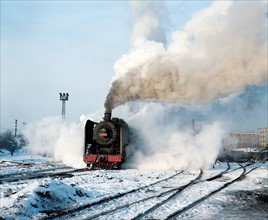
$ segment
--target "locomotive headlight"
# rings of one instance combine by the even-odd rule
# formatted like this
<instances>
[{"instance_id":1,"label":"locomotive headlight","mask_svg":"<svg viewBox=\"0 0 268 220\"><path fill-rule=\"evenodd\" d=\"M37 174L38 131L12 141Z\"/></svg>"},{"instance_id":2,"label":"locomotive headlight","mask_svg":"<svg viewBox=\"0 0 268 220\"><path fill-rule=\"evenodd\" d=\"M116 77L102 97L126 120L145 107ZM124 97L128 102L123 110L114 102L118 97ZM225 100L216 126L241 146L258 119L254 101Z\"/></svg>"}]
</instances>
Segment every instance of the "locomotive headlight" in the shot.
<instances>
[{"instance_id":1,"label":"locomotive headlight","mask_svg":"<svg viewBox=\"0 0 268 220\"><path fill-rule=\"evenodd\" d=\"M101 129L101 130L99 134L100 137L107 137L108 135L105 128Z\"/></svg>"}]
</instances>

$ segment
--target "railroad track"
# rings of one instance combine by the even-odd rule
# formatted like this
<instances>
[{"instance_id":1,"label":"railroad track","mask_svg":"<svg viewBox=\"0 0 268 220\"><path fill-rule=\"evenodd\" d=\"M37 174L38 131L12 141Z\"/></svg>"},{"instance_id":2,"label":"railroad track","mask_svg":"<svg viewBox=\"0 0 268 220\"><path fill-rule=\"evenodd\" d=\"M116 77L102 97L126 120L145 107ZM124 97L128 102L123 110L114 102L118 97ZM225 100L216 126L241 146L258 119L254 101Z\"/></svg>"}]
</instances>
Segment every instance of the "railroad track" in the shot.
<instances>
[{"instance_id":1,"label":"railroad track","mask_svg":"<svg viewBox=\"0 0 268 220\"><path fill-rule=\"evenodd\" d=\"M137 206L136 208L137 212L132 212L136 214L139 210L144 209L144 211L139 213L138 215L135 214L133 218L131 219L140 219L146 216L150 213L159 208L169 201L176 197L181 191L193 184L195 184L202 181L210 181L217 178L221 177L224 174L229 171L230 167L229 163L228 162L227 167L227 168L219 173L218 173L212 177L207 178L203 180L200 180L203 173L202 171L194 178L188 181L188 183L160 192L157 192L150 196L147 196L144 198L136 200L133 202L128 202L122 205L122 203L116 207L107 209L96 214L95 215L89 210L90 216L89 214L86 218L84 215L83 219L85 219L90 220L88 219L106 218L113 219L112 213L118 212L123 209L130 209L130 207ZM154 205L149 205L149 208L145 209L144 208L145 206L146 208L146 202L150 200L156 200Z\"/></svg>"},{"instance_id":2,"label":"railroad track","mask_svg":"<svg viewBox=\"0 0 268 220\"><path fill-rule=\"evenodd\" d=\"M72 177L73 177L73 173L80 172L85 172L90 170L87 168L78 169L74 169L69 167L61 167L59 168L55 168L45 169L28 172L17 173L2 175L0 177L0 184L8 183L12 182L16 182L24 180L38 179L50 177L54 178L59 177L65 178ZM55 171L58 170L62 170L65 169L70 169L67 171L54 172ZM53 174L52 172L51 172L49 171L53 171Z\"/></svg>"},{"instance_id":3,"label":"railroad track","mask_svg":"<svg viewBox=\"0 0 268 220\"><path fill-rule=\"evenodd\" d=\"M229 163L226 169L216 173L213 171L214 175L211 177L211 172L203 173L202 171L193 173L179 172L166 178L162 179L151 184L113 195L109 195L95 200L86 204L69 207L63 210L47 210L43 212L44 219L124 219L126 213L128 219L175 219L189 215L188 211L192 212L192 209L207 199L245 176L249 173L258 168L256 165L248 164L238 165L235 167L230 168ZM50 177L73 177L73 172L81 172L88 169L78 169L74 170L54 173L48 173L52 175L44 175L45 172L37 172L29 178L28 176L26 179L34 179L41 175L41 178ZM203 190L203 192L198 192L199 188ZM8 177L11 178L16 177L11 175ZM54 169L46 169L52 171ZM3 180L0 178L1 184ZM192 196L191 194L196 195L198 196Z\"/></svg>"},{"instance_id":4,"label":"railroad track","mask_svg":"<svg viewBox=\"0 0 268 220\"><path fill-rule=\"evenodd\" d=\"M166 204L175 202L177 197L185 190L195 185L198 189L198 184L206 182L206 183L223 177L225 174L234 172L240 169L245 170L246 164L245 167L241 166L237 168L230 170L230 166L229 163L227 168L219 173L214 175L214 176L203 179L201 179L202 171L200 171L199 175L195 178L190 181L186 184L179 186L179 187L164 191L151 196L147 196L146 198L137 200L133 202L129 202L125 204L120 206L120 205L114 208L110 208L107 210L102 211L97 214L92 214L92 211L89 210L90 215L82 218L83 219L112 219L117 218L121 214L113 215L113 213L119 212L123 209L127 210L129 218L129 213L134 209L132 212L134 215L130 218L134 220L141 219L163 219L163 217L152 214L159 209L160 214L162 212L161 208L166 205L167 206L166 210L169 210L169 205ZM209 194L208 197L204 196L195 203L186 207L182 210L180 210L181 213L185 212L203 201L211 196ZM165 219L176 218L178 214L175 212L166 217ZM229 183L224 184L224 188L241 178L240 176ZM149 200L154 200L154 205L149 204L149 209L145 202ZM224 189L220 187L212 191L212 195ZM241 174L245 174L244 172Z\"/></svg>"},{"instance_id":5,"label":"railroad track","mask_svg":"<svg viewBox=\"0 0 268 220\"><path fill-rule=\"evenodd\" d=\"M202 171L193 173L179 172L166 178L162 179L151 184L113 195L107 195L104 197L92 200L86 204L67 207L63 210L47 210L43 212L44 219L125 219L127 213L127 219L171 219L184 218L197 211L196 206L200 204L205 205L204 201L219 192L233 183L241 179L254 170L258 168L258 165L248 164L239 164L231 168L228 163L224 170L213 170L207 173ZM53 173L49 176L44 175L45 171L43 170L32 173L25 172L27 177L28 173L33 176L29 177L25 179L39 179L35 175L43 175L41 178L50 177L74 177L73 172L83 172L81 168L75 170ZM48 173L56 169L46 169ZM9 178L18 178L10 174ZM3 174L0 178L2 184L2 180Z\"/></svg>"},{"instance_id":6,"label":"railroad track","mask_svg":"<svg viewBox=\"0 0 268 220\"><path fill-rule=\"evenodd\" d=\"M117 212L123 209L127 209L132 206L136 206L135 205L139 207L141 206L140 203L147 204L144 202L147 202L149 200L161 200L161 203L164 203L166 199L167 201L169 198L171 193L171 197L173 195L172 192L176 191L181 190L194 182L200 178L201 178L202 174L202 172L201 170L197 176L195 175L189 182L184 185L180 186L179 188L175 187L171 187L171 189L162 191L162 192L157 191L156 194L154 191L152 195L150 195L146 194L144 198L139 199L135 199L133 202L119 201L119 205L111 209L109 206L109 209L105 211L102 211L94 215L91 212L89 216L82 218L85 219L89 220L92 219L96 219L96 218L105 216L106 219L106 215L116 212ZM165 182L165 186L166 185L169 183ZM123 206L122 203L124 203L125 202L126 202Z\"/></svg>"},{"instance_id":7,"label":"railroad track","mask_svg":"<svg viewBox=\"0 0 268 220\"><path fill-rule=\"evenodd\" d=\"M0 179L8 177L17 175L18 176L23 175L27 175L31 173L53 170L62 169L74 169L57 162L55 163L51 163L45 162L41 163L31 162L22 162L12 161L8 161L2 160L4 161L0 161L0 166L1 172Z\"/></svg>"},{"instance_id":8,"label":"railroad track","mask_svg":"<svg viewBox=\"0 0 268 220\"><path fill-rule=\"evenodd\" d=\"M249 169L249 171L246 171L246 167L250 166L250 164L246 164L248 165L241 166L232 170L230 170L224 173L225 174L235 173L235 177L234 177L228 181L225 182L220 184L221 183L215 184L218 186L214 186L210 184L206 184L206 185L201 188L201 186L199 184L209 183L203 181L197 182L187 189L190 191L186 192L176 199L172 200L173 204L169 206L170 210L174 210L168 215L162 216L160 212L151 214L152 215L146 215L146 218L153 219L176 219L180 218L181 215L192 209L212 196L221 191L227 187L235 182L240 180L244 177L249 173L258 168L259 167L254 167ZM209 181L210 182L216 180L220 178L224 178L224 174L222 176ZM190 201L184 201L188 199ZM200 188L202 189L201 191ZM195 197L197 196L198 198Z\"/></svg>"},{"instance_id":9,"label":"railroad track","mask_svg":"<svg viewBox=\"0 0 268 220\"><path fill-rule=\"evenodd\" d=\"M45 169L36 170L24 172L17 172L4 174L0 175L0 181L3 178L12 177L16 177L30 175L33 173L37 173L51 171L59 170L70 169L70 170L73 169L73 168L65 166L60 166L62 167L56 167Z\"/></svg>"},{"instance_id":10,"label":"railroad track","mask_svg":"<svg viewBox=\"0 0 268 220\"><path fill-rule=\"evenodd\" d=\"M204 181L210 181L220 177L224 174L228 172L229 172L230 168L230 165L227 161L227 168L218 173L208 177L204 176L206 175L206 172L204 172L203 179L197 182ZM196 181L195 184L197 183Z\"/></svg>"},{"instance_id":11,"label":"railroad track","mask_svg":"<svg viewBox=\"0 0 268 220\"><path fill-rule=\"evenodd\" d=\"M179 194L183 190L193 184L199 181L206 181L204 180L200 180L203 172L201 171L189 180L185 181L181 180L176 182L176 186L168 187L169 183L167 181L176 177L179 173L172 176L167 179L162 180L147 186L139 188L133 191L102 199L98 201L75 208L71 210L63 210L59 212L54 212L46 213L51 215L45 219L56 219L60 217L66 219L68 219L79 216L79 219L94 219L103 217L104 218L113 218L113 213L119 212L125 209L129 210L130 207L136 206L138 211L133 212L133 219L139 219L143 217L157 209L162 206L167 202L171 200ZM207 178L212 180L213 178L220 177L230 169L229 163L227 168L214 176ZM132 199L128 194L147 189L147 192L140 195L136 193ZM164 184L156 190L151 188L152 186L161 183L159 182L164 182ZM149 205L145 203L149 201L153 201L154 205ZM141 205L144 211L140 214ZM178 182L181 184L178 186Z\"/></svg>"},{"instance_id":12,"label":"railroad track","mask_svg":"<svg viewBox=\"0 0 268 220\"><path fill-rule=\"evenodd\" d=\"M33 165L36 163L28 162L23 162L9 161L3 160L1 161L0 162L0 166L3 167L13 167L17 166L24 167L28 167Z\"/></svg>"},{"instance_id":13,"label":"railroad track","mask_svg":"<svg viewBox=\"0 0 268 220\"><path fill-rule=\"evenodd\" d=\"M142 191L147 193L154 190L152 187L156 187L162 184L162 186L166 185L165 183L179 176L182 172L178 172L173 175L155 182L148 185L133 189L122 193L117 193L119 194L104 197L97 200L81 206L75 207L71 209L65 209L67 210L44 212L50 216L47 217L43 219L56 219L60 218L65 219L72 218L72 216L77 215L81 216L81 212L91 213L92 216L92 209L95 210L101 207L106 206L110 203L115 203L117 200L117 203L122 204L122 200L131 199L129 198L135 196L133 197L137 198L138 193Z\"/></svg>"}]
</instances>

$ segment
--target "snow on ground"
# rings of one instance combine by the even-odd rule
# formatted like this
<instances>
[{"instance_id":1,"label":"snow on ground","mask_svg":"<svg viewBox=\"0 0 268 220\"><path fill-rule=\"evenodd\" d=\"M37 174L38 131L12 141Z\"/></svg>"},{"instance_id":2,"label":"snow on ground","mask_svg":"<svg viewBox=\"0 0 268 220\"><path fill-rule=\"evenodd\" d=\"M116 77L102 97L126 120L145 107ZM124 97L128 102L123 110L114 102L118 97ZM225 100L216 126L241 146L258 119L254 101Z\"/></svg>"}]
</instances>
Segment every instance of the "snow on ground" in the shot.
<instances>
[{"instance_id":1,"label":"snow on ground","mask_svg":"<svg viewBox=\"0 0 268 220\"><path fill-rule=\"evenodd\" d=\"M146 171L131 169L126 170L99 170L80 173L75 173L74 177L64 178L51 178L37 179L8 183L4 183L0 185L1 189L0 218L13 219L27 219L31 218L38 219L45 216L44 213L80 205L99 200L101 198L132 190L141 186L144 186L175 174L178 171ZM201 204L185 213L180 217L184 219L213 219L226 216L231 218L236 217L239 219L246 216L249 211L258 210L258 214L254 213L257 219L265 219L268 215L267 204L268 192L267 163L261 165L261 167L248 174L244 179L231 185L219 193L211 197ZM0 157L1 176L20 172L33 171L55 167L63 167L64 165L58 162L53 161L53 159L38 155L33 155L26 151L16 151L12 157L7 151L1 151ZM227 168L227 163L218 163L208 170L204 171L204 176L207 177L214 175ZM192 174L188 172L184 174L179 182L185 182ZM130 215L126 212L123 219L129 219ZM232 164L232 167L238 167L238 164ZM250 207L245 210L238 207ZM165 187L171 187L175 182L170 185ZM206 189L200 187L201 191ZM215 186L220 183L214 183ZM25 163L31 165L20 164ZM197 174L197 171L192 172ZM223 179L220 181L227 181Z\"/></svg>"},{"instance_id":2,"label":"snow on ground","mask_svg":"<svg viewBox=\"0 0 268 220\"><path fill-rule=\"evenodd\" d=\"M6 150L2 149L1 148L0 155L1 157L1 161L19 162L44 162L53 161L53 159L51 158L40 155L34 155L26 150L18 150L14 151L14 153L12 157L10 153L10 152Z\"/></svg>"},{"instance_id":3,"label":"snow on ground","mask_svg":"<svg viewBox=\"0 0 268 220\"><path fill-rule=\"evenodd\" d=\"M193 209L183 214L180 218L183 219L203 219L207 219L211 220L218 219L248 219L253 220L257 219L260 220L264 219L268 219L268 170L267 168L268 164L267 162L264 164L255 164L257 165L261 165L261 167L248 174L247 176L240 181L234 183L222 191L211 197L201 204Z\"/></svg>"},{"instance_id":4,"label":"snow on ground","mask_svg":"<svg viewBox=\"0 0 268 220\"><path fill-rule=\"evenodd\" d=\"M29 152L25 150L16 150L12 157L9 151L1 149L0 153L1 171L1 175L8 174L12 174L25 172L36 171L43 169L66 167L66 165L65 165L60 162L56 162L51 158L45 156L39 155L34 155Z\"/></svg>"}]
</instances>

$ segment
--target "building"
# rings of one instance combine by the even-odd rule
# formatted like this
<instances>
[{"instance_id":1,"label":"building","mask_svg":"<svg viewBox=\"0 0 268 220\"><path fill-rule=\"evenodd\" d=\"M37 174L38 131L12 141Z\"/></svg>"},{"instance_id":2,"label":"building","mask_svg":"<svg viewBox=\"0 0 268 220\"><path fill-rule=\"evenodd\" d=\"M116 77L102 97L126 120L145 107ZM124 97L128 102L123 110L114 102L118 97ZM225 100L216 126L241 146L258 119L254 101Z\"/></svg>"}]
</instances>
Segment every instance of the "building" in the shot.
<instances>
[{"instance_id":1,"label":"building","mask_svg":"<svg viewBox=\"0 0 268 220\"><path fill-rule=\"evenodd\" d=\"M258 129L259 133L259 147L268 147L268 128L260 128Z\"/></svg>"},{"instance_id":2,"label":"building","mask_svg":"<svg viewBox=\"0 0 268 220\"><path fill-rule=\"evenodd\" d=\"M259 133L255 132L234 132L230 133L230 134L232 146L234 148L254 148L259 146Z\"/></svg>"}]
</instances>

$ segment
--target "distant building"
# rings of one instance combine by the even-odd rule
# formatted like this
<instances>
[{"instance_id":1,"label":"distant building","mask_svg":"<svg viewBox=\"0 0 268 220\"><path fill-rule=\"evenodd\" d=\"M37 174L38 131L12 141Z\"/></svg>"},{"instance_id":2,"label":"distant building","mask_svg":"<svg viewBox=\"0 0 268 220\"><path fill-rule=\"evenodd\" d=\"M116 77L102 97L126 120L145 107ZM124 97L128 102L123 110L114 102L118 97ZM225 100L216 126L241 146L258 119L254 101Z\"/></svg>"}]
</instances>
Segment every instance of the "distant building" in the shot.
<instances>
[{"instance_id":1,"label":"distant building","mask_svg":"<svg viewBox=\"0 0 268 220\"><path fill-rule=\"evenodd\" d=\"M259 133L259 147L268 147L268 128L260 128L258 129Z\"/></svg>"},{"instance_id":2,"label":"distant building","mask_svg":"<svg viewBox=\"0 0 268 220\"><path fill-rule=\"evenodd\" d=\"M268 128L259 128L257 132L234 132L230 133L228 137L227 137L222 141L222 145L223 147L221 155L220 154L221 159L226 159L236 161L250 160L250 159L262 161L263 160L268 160Z\"/></svg>"},{"instance_id":3,"label":"distant building","mask_svg":"<svg viewBox=\"0 0 268 220\"><path fill-rule=\"evenodd\" d=\"M230 133L232 148L251 148L258 147L259 145L259 133L255 132L234 132Z\"/></svg>"}]
</instances>

